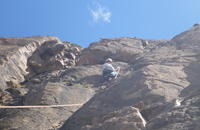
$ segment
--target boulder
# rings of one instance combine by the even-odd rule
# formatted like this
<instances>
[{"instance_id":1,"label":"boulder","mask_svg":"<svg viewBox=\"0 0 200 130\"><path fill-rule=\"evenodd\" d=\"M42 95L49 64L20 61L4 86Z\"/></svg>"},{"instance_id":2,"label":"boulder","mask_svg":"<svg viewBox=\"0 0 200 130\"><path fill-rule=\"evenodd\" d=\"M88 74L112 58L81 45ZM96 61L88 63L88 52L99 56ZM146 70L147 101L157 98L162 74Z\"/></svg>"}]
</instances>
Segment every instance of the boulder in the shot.
<instances>
[{"instance_id":1,"label":"boulder","mask_svg":"<svg viewBox=\"0 0 200 130\"><path fill-rule=\"evenodd\" d=\"M45 42L41 47L37 49L34 53L28 60L28 67L29 65L28 71L30 72L28 76L26 77L29 79L33 76L44 72L62 69L71 67L76 65L76 61L78 54L76 53L78 53L76 49L75 50L73 49L78 47L73 46L73 45L56 41L47 41L49 42Z\"/></svg>"}]
</instances>

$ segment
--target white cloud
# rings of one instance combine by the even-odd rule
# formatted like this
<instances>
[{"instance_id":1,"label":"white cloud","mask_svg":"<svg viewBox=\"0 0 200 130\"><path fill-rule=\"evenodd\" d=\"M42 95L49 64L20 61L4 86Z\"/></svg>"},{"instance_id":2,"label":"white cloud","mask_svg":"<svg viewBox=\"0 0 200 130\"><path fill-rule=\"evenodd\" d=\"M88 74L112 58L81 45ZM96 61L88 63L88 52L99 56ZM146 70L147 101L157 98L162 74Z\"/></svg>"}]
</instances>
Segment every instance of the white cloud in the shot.
<instances>
[{"instance_id":1,"label":"white cloud","mask_svg":"<svg viewBox=\"0 0 200 130\"><path fill-rule=\"evenodd\" d=\"M112 14L109 10L98 3L97 4L95 8L90 10L91 15L93 20L93 22L97 22L102 21L108 23L112 22L111 21L110 19Z\"/></svg>"}]
</instances>

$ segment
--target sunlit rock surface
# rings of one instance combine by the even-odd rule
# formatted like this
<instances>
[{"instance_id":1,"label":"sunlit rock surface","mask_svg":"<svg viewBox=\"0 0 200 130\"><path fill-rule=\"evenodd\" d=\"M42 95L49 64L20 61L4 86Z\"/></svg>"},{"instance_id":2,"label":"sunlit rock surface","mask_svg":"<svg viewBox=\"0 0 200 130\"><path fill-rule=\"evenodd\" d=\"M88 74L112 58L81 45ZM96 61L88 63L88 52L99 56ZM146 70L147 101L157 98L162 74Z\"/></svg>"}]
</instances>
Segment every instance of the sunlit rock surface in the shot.
<instances>
[{"instance_id":1,"label":"sunlit rock surface","mask_svg":"<svg viewBox=\"0 0 200 130\"><path fill-rule=\"evenodd\" d=\"M74 107L52 108L16 109L1 109L0 126L1 129L9 129L30 130L34 129L43 130L55 129L66 130L154 130L197 130L200 128L199 123L200 120L199 115L200 111L199 107L200 83L199 79L200 75L200 26L196 25L191 29L176 36L170 40L152 40L136 38L121 38L103 39L98 42L92 44L87 48L83 49L74 45L65 44L55 37L44 37L22 38L23 40L16 45L16 39L8 42L12 47L18 49L8 49L4 48L5 53L2 53L1 64L2 67L0 71L2 75L2 88L7 88L1 91L1 104L6 105L42 105L65 104L73 104L82 103L83 105ZM117 79L105 82L101 77L102 65L107 57L113 58L114 63L114 67L120 66L122 71ZM4 54L18 57L19 48L26 48L19 43L27 43L23 41L27 41L32 48L31 51L24 50L22 58L14 58L15 60L7 58ZM13 39L11 38L3 38L2 46L7 46L5 39ZM25 81L19 85L19 81ZM13 78L11 73L15 73ZM30 39L35 39L31 42L30 43ZM24 56L25 52L28 55ZM7 65L8 67L2 68Z\"/></svg>"}]
</instances>

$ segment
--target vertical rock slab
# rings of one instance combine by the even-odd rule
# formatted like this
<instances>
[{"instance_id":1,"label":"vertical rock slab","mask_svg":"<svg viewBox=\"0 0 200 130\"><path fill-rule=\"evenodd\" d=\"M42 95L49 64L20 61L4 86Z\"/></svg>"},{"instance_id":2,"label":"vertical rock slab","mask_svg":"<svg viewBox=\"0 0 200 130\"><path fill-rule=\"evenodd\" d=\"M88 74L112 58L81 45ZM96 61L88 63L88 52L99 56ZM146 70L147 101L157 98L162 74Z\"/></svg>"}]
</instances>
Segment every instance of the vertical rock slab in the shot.
<instances>
[{"instance_id":1,"label":"vertical rock slab","mask_svg":"<svg viewBox=\"0 0 200 130\"><path fill-rule=\"evenodd\" d=\"M20 82L24 80L24 77L27 73L26 68L27 70L27 62L28 58L32 55L34 51L44 43L48 41L54 40L59 41L58 38L54 37L47 36L45 37L36 37L16 38L0 38L0 76L1 74L0 81L0 88L5 89L6 87L6 81L8 81L12 80L16 82Z\"/></svg>"}]
</instances>

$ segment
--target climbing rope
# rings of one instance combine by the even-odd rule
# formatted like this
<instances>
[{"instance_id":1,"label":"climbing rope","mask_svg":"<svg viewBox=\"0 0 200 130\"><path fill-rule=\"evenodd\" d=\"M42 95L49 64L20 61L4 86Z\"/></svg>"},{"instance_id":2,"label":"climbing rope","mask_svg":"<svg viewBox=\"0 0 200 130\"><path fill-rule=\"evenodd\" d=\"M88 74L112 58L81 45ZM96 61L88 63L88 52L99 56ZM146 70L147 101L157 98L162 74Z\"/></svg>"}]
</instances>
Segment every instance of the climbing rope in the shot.
<instances>
[{"instance_id":1,"label":"climbing rope","mask_svg":"<svg viewBox=\"0 0 200 130\"><path fill-rule=\"evenodd\" d=\"M0 106L0 109L14 109L18 108L22 109L27 108L49 108L62 107L70 107L77 106L81 106L84 104L67 104L65 105L44 105L30 106Z\"/></svg>"}]
</instances>

